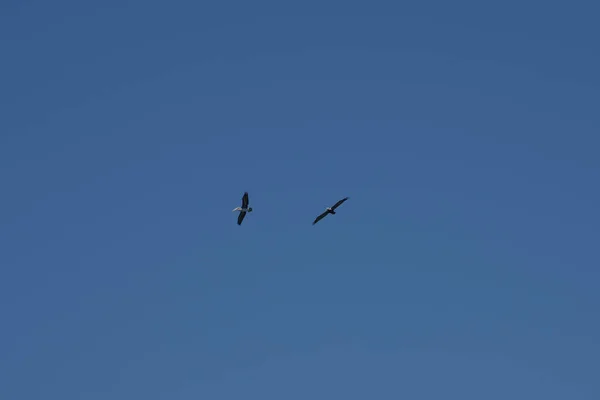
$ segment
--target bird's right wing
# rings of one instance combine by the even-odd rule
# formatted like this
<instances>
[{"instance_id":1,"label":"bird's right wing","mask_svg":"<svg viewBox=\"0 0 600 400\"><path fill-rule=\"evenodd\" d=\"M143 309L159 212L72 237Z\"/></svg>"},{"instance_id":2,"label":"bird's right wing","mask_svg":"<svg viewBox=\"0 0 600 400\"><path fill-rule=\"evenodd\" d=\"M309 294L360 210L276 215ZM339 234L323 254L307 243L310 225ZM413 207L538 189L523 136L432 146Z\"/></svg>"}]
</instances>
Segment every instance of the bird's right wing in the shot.
<instances>
[{"instance_id":1,"label":"bird's right wing","mask_svg":"<svg viewBox=\"0 0 600 400\"><path fill-rule=\"evenodd\" d=\"M245 192L242 198L242 208L246 209L247 207L248 209L249 198L248 194L249 193Z\"/></svg>"},{"instance_id":2,"label":"bird's right wing","mask_svg":"<svg viewBox=\"0 0 600 400\"><path fill-rule=\"evenodd\" d=\"M347 200L350 198L348 197L346 197L340 200L334 205L332 207L331 206L332 210L334 210Z\"/></svg>"},{"instance_id":3,"label":"bird's right wing","mask_svg":"<svg viewBox=\"0 0 600 400\"><path fill-rule=\"evenodd\" d=\"M312 224L313 225L315 224L325 217L328 213L326 210L325 212L324 212L317 217Z\"/></svg>"},{"instance_id":4,"label":"bird's right wing","mask_svg":"<svg viewBox=\"0 0 600 400\"><path fill-rule=\"evenodd\" d=\"M240 225L241 225L242 222L246 214L246 212L240 212L240 214L238 216L237 224Z\"/></svg>"}]
</instances>

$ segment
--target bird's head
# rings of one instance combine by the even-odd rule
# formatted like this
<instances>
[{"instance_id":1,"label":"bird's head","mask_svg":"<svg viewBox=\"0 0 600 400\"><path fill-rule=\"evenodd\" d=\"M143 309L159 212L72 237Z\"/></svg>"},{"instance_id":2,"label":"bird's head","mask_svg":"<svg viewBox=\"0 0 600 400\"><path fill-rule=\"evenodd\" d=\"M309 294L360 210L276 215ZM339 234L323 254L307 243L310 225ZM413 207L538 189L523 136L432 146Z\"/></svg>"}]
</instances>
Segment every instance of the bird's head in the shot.
<instances>
[{"instance_id":1,"label":"bird's head","mask_svg":"<svg viewBox=\"0 0 600 400\"><path fill-rule=\"evenodd\" d=\"M253 211L252 207L249 207L248 210L248 212L252 212Z\"/></svg>"}]
</instances>

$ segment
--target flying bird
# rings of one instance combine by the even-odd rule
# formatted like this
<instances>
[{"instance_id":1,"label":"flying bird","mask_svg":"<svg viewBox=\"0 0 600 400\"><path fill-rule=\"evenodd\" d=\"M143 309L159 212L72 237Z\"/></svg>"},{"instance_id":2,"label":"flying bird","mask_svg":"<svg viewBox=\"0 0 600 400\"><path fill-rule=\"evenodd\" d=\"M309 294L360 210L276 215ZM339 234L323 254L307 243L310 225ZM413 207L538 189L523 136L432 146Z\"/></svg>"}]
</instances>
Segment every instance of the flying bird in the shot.
<instances>
[{"instance_id":1,"label":"flying bird","mask_svg":"<svg viewBox=\"0 0 600 400\"><path fill-rule=\"evenodd\" d=\"M232 210L232 212L237 211L241 212L238 214L237 224L240 225L245 217L247 212L252 212L253 210L249 205L249 201L248 192L245 192L242 198L242 206L240 207L236 207L236 208Z\"/></svg>"},{"instance_id":2,"label":"flying bird","mask_svg":"<svg viewBox=\"0 0 600 400\"><path fill-rule=\"evenodd\" d=\"M313 225L314 225L322 219L329 214L333 214L332 215L336 214L335 209L338 207L347 200L350 198L346 197L340 200L331 207L327 207L325 211L326 212L324 212L318 216L316 218L312 224Z\"/></svg>"}]
</instances>

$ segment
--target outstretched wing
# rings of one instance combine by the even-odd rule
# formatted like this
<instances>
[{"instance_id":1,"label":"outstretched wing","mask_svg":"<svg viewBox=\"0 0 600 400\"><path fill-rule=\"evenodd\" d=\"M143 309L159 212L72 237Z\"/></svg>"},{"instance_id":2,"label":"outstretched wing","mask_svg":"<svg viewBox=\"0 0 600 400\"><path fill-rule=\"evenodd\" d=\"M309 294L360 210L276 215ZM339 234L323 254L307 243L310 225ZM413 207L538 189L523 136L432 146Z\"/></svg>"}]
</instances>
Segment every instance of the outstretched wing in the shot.
<instances>
[{"instance_id":1,"label":"outstretched wing","mask_svg":"<svg viewBox=\"0 0 600 400\"><path fill-rule=\"evenodd\" d=\"M249 201L248 192L245 192L242 198L242 208L246 209L248 206Z\"/></svg>"},{"instance_id":2,"label":"outstretched wing","mask_svg":"<svg viewBox=\"0 0 600 400\"><path fill-rule=\"evenodd\" d=\"M350 198L348 197L346 197L340 200L334 205L330 208L333 210L334 210L347 200Z\"/></svg>"},{"instance_id":3,"label":"outstretched wing","mask_svg":"<svg viewBox=\"0 0 600 400\"><path fill-rule=\"evenodd\" d=\"M315 224L325 217L328 213L328 211L326 211L324 212L317 217L312 224L313 225Z\"/></svg>"},{"instance_id":4,"label":"outstretched wing","mask_svg":"<svg viewBox=\"0 0 600 400\"><path fill-rule=\"evenodd\" d=\"M238 216L237 224L240 225L241 225L242 222L245 217L246 213L247 212L240 212Z\"/></svg>"}]
</instances>

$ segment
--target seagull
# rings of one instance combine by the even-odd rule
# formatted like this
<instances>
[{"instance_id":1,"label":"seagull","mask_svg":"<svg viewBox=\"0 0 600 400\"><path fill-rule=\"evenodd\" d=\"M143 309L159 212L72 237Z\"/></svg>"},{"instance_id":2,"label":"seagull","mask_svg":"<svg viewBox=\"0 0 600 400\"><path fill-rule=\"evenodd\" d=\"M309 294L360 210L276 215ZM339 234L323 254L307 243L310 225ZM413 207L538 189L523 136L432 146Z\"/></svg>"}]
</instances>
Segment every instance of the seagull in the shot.
<instances>
[{"instance_id":1,"label":"seagull","mask_svg":"<svg viewBox=\"0 0 600 400\"><path fill-rule=\"evenodd\" d=\"M322 219L329 214L333 214L332 215L336 214L335 209L338 207L347 200L350 198L346 197L340 200L331 207L327 207L325 212L324 212L317 217L314 221L312 225L314 225Z\"/></svg>"},{"instance_id":2,"label":"seagull","mask_svg":"<svg viewBox=\"0 0 600 400\"><path fill-rule=\"evenodd\" d=\"M236 207L236 208L232 210L232 212L236 211L240 212L238 216L237 224L240 225L245 217L247 212L252 212L253 210L252 208L248 206L249 202L248 196L248 192L245 192L242 198L242 206L240 207Z\"/></svg>"}]
</instances>

